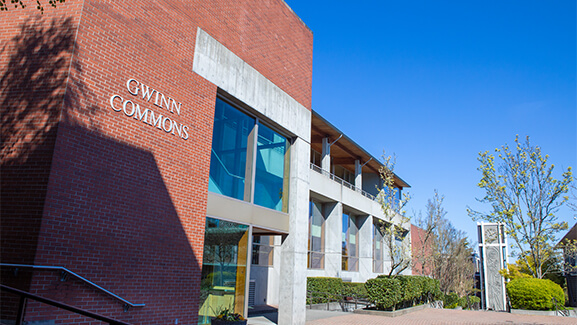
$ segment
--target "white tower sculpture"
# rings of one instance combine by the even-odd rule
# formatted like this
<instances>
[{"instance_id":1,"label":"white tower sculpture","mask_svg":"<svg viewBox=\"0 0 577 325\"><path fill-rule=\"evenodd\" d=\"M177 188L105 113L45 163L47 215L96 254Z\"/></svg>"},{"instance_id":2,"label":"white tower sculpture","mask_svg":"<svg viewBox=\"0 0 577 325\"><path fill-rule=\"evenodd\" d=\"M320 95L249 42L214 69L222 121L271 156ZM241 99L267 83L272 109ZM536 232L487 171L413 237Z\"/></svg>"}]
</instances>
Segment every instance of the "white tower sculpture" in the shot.
<instances>
[{"instance_id":1,"label":"white tower sculpture","mask_svg":"<svg viewBox=\"0 0 577 325\"><path fill-rule=\"evenodd\" d=\"M483 309L489 309L498 311L502 311L507 309L506 299L505 282L504 278L499 274L499 270L507 268L507 260L508 252L506 239L504 225L499 223L482 223L477 223L478 229L478 233L479 249L481 261L481 301Z\"/></svg>"}]
</instances>

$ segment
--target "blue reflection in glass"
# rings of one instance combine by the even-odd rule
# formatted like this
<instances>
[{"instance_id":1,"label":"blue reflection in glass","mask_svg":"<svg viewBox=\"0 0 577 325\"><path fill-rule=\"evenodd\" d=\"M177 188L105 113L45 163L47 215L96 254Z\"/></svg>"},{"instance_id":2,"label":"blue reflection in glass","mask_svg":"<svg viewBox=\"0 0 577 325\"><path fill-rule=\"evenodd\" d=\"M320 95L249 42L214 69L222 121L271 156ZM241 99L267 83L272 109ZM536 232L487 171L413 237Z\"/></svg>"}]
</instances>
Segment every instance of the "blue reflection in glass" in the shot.
<instances>
[{"instance_id":1,"label":"blue reflection in glass","mask_svg":"<svg viewBox=\"0 0 577 325\"><path fill-rule=\"evenodd\" d=\"M285 194L284 182L285 174L285 156L287 152L288 143L287 139L278 133L259 123L258 130L257 155L255 181L254 203L262 206L280 211L283 211L283 204L288 198L288 190Z\"/></svg>"},{"instance_id":2,"label":"blue reflection in glass","mask_svg":"<svg viewBox=\"0 0 577 325\"><path fill-rule=\"evenodd\" d=\"M244 196L244 189L248 135L254 127L255 123L254 119L241 112L222 100L217 98L216 102L211 157L209 187L209 191L217 193L242 200Z\"/></svg>"}]
</instances>

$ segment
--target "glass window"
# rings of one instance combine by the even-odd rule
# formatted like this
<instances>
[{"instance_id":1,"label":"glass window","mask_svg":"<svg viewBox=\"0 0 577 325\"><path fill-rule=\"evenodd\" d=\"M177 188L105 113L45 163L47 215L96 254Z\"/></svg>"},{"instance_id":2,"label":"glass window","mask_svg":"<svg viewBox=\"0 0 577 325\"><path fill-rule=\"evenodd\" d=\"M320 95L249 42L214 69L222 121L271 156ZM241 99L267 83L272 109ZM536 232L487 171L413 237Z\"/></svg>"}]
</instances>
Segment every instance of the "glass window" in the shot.
<instances>
[{"instance_id":1,"label":"glass window","mask_svg":"<svg viewBox=\"0 0 577 325\"><path fill-rule=\"evenodd\" d=\"M409 232L395 225L394 238L394 244L396 247L396 249L394 249L395 256L397 261L400 261L404 259L403 254L403 253L407 251L407 247L403 247L403 245L407 245L409 244L405 242L405 239L408 233ZM388 226L392 227L392 224Z\"/></svg>"},{"instance_id":2,"label":"glass window","mask_svg":"<svg viewBox=\"0 0 577 325\"><path fill-rule=\"evenodd\" d=\"M343 213L342 223L343 221L342 232L342 270L351 271L358 271L358 230L357 217L350 215L347 213Z\"/></svg>"},{"instance_id":3,"label":"glass window","mask_svg":"<svg viewBox=\"0 0 577 325\"><path fill-rule=\"evenodd\" d=\"M308 252L308 259L307 266L311 269L324 269L324 250L325 242L324 244L325 236L324 234L325 230L325 218L323 214L323 205L311 199L309 207L309 229Z\"/></svg>"},{"instance_id":4,"label":"glass window","mask_svg":"<svg viewBox=\"0 0 577 325\"><path fill-rule=\"evenodd\" d=\"M384 273L384 255L383 242L385 233L385 227L383 222L375 218L373 222L373 272L378 273Z\"/></svg>"},{"instance_id":5,"label":"glass window","mask_svg":"<svg viewBox=\"0 0 577 325\"><path fill-rule=\"evenodd\" d=\"M248 250L248 226L207 217L206 222L203 261L201 277L201 285L199 319L199 324L210 324L210 320L220 310L227 308L234 309L236 313L244 314L245 284Z\"/></svg>"},{"instance_id":6,"label":"glass window","mask_svg":"<svg viewBox=\"0 0 577 325\"><path fill-rule=\"evenodd\" d=\"M257 236L259 235L253 237L252 256L252 264L262 266L273 266L274 240L274 236Z\"/></svg>"},{"instance_id":7,"label":"glass window","mask_svg":"<svg viewBox=\"0 0 577 325\"><path fill-rule=\"evenodd\" d=\"M321 153L318 152L311 148L311 156L310 154L311 163L319 167L321 167L322 161Z\"/></svg>"},{"instance_id":8,"label":"glass window","mask_svg":"<svg viewBox=\"0 0 577 325\"><path fill-rule=\"evenodd\" d=\"M333 168L333 173L338 177L347 182L351 184L354 184L355 177L354 173L339 165L334 165Z\"/></svg>"},{"instance_id":9,"label":"glass window","mask_svg":"<svg viewBox=\"0 0 577 325\"><path fill-rule=\"evenodd\" d=\"M280 211L287 211L288 196L288 176L288 164L287 160L288 152L288 143L287 139L278 133L259 123L258 130L257 151L254 202L255 204Z\"/></svg>"},{"instance_id":10,"label":"glass window","mask_svg":"<svg viewBox=\"0 0 577 325\"><path fill-rule=\"evenodd\" d=\"M288 139L270 128L260 123L255 119L237 109L218 97L216 101L211 157L209 187L209 191L249 202L279 211L288 212L288 193L289 145Z\"/></svg>"},{"instance_id":11,"label":"glass window","mask_svg":"<svg viewBox=\"0 0 577 325\"><path fill-rule=\"evenodd\" d=\"M216 102L211 157L209 187L210 191L242 200L244 199L245 175L247 155L247 143L249 134L253 129L255 125L255 120L218 98Z\"/></svg>"}]
</instances>

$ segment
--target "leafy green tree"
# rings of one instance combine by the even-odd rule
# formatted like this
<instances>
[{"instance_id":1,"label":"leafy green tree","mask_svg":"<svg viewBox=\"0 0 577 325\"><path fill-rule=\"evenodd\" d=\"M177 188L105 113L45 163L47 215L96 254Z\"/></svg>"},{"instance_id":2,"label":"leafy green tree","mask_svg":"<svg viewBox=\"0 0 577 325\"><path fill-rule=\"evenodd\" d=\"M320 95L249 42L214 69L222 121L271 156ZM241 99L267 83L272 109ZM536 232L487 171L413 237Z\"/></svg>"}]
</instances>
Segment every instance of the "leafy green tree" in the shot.
<instances>
[{"instance_id":1,"label":"leafy green tree","mask_svg":"<svg viewBox=\"0 0 577 325\"><path fill-rule=\"evenodd\" d=\"M499 272L505 279L509 280L513 280L519 278L529 278L533 277L529 274L530 271L523 266L516 264L518 263L512 264L508 263L507 268L499 270Z\"/></svg>"},{"instance_id":2,"label":"leafy green tree","mask_svg":"<svg viewBox=\"0 0 577 325\"><path fill-rule=\"evenodd\" d=\"M505 225L507 234L512 240L512 247L519 260L524 260L529 267L531 275L536 278L541 278L550 271L551 261L554 257L554 246L557 232L568 228L567 222L559 222L555 213L568 199L566 194L573 179L572 172L570 167L557 179L553 177L554 164L548 165L548 155L543 155L540 147L531 145L528 136L523 143L516 136L515 143L515 148L511 149L507 144L495 150L495 154L491 154L487 151L480 153L478 159L481 164L478 170L483 174L478 186L485 190L485 196L477 201L490 204L492 209L491 213L484 213L468 209L469 216L476 220L486 220L490 222L499 222Z\"/></svg>"},{"instance_id":3,"label":"leafy green tree","mask_svg":"<svg viewBox=\"0 0 577 325\"><path fill-rule=\"evenodd\" d=\"M394 170L396 160L395 156L387 156L383 154L383 166L379 169L382 186L379 190L379 194L377 198L383 212L386 225L383 229L383 237L384 247L390 259L391 264L390 266L389 275L395 275L399 274L411 266L411 255L410 238L406 235L409 233L405 229L406 226L410 226L410 219L406 214L404 208L410 199L410 195L404 192L401 198L398 195L400 189L395 185L396 176Z\"/></svg>"},{"instance_id":4,"label":"leafy green tree","mask_svg":"<svg viewBox=\"0 0 577 325\"><path fill-rule=\"evenodd\" d=\"M9 7L9 6L14 5L14 8L25 8L26 6L22 0L10 0L10 4L6 4L6 0L0 0L0 11L8 11ZM56 7L57 3L63 3L66 1L64 0L49 0L48 2L50 6L55 7ZM36 0L36 8L41 11L42 14L44 12L44 8L40 0Z\"/></svg>"}]
</instances>

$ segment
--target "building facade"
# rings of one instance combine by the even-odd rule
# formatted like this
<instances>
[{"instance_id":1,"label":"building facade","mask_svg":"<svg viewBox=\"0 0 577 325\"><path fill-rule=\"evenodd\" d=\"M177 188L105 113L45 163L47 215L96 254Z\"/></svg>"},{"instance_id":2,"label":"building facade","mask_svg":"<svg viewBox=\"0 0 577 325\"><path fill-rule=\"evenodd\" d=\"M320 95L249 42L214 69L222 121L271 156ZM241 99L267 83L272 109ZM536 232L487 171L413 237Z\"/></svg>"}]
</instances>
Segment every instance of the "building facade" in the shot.
<instances>
[{"instance_id":1,"label":"building facade","mask_svg":"<svg viewBox=\"0 0 577 325\"><path fill-rule=\"evenodd\" d=\"M2 116L2 203L1 224L2 284L124 322L139 324L206 324L223 307L247 315L249 305L266 304L279 306L279 324L305 324L306 276L336 276L356 283L386 272L389 266L379 230L386 225L376 200L380 163L311 109L312 57L312 33L282 0L230 2L207 1L113 2L71 0L40 13L32 6L3 12L0 59ZM91 324L91 319L32 300L23 305L16 294L2 291L2 320L22 319L29 322ZM398 245L410 242L408 224L403 235ZM409 184L396 177L398 193Z\"/></svg>"},{"instance_id":2,"label":"building facade","mask_svg":"<svg viewBox=\"0 0 577 325\"><path fill-rule=\"evenodd\" d=\"M309 182L307 217L307 237L302 239L307 245L306 260L299 260L307 268L301 280L306 282L306 277L335 277L347 282L363 282L382 274L388 274L391 269L390 244L395 246L395 251L407 253L405 262L410 258L411 250L410 222L403 223L400 215L395 215L392 219L385 216L378 198L381 186L380 169L384 165L320 115L313 110L311 120L310 161L308 165ZM284 251L281 250L282 237L265 235L254 237L252 255L250 305L283 305L277 294L280 285L284 280L281 270ZM402 190L410 186L395 174L396 201L401 198ZM387 242L384 227L399 226L399 237ZM405 269L401 270L403 274L411 274L410 262ZM404 248L396 250L396 246ZM303 222L302 215L299 222Z\"/></svg>"},{"instance_id":3,"label":"building facade","mask_svg":"<svg viewBox=\"0 0 577 325\"><path fill-rule=\"evenodd\" d=\"M282 0L230 2L207 1L113 2L71 0L41 13L31 6L2 13L0 70L2 74L2 283L29 292L123 321L138 324L190 324L206 322L220 304L245 314L246 283L249 276L246 260L251 235L262 232L284 235L283 249L280 319L283 324L304 324L305 286L301 280L306 270L306 253L312 62L312 33ZM25 320L78 324L89 320L30 300L25 309ZM2 317L14 318L18 308L17 298L3 292ZM108 290L113 296L92 285Z\"/></svg>"}]
</instances>

